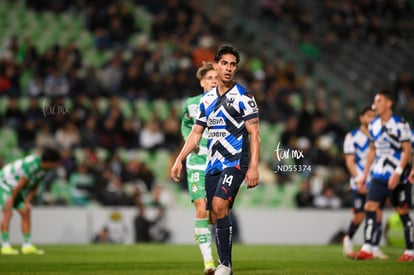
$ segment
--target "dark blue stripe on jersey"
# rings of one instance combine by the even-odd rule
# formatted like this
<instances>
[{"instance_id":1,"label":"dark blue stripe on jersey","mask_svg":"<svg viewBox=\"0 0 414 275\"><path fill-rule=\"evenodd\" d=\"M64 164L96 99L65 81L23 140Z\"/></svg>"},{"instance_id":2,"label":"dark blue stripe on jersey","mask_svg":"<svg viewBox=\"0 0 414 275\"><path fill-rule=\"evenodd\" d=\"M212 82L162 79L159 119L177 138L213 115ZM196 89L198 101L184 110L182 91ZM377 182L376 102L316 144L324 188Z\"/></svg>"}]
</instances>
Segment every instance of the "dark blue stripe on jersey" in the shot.
<instances>
[{"instance_id":1,"label":"dark blue stripe on jersey","mask_svg":"<svg viewBox=\"0 0 414 275\"><path fill-rule=\"evenodd\" d=\"M245 117L244 118L245 121L258 117L260 115L258 113L255 113L251 114Z\"/></svg>"},{"instance_id":2,"label":"dark blue stripe on jersey","mask_svg":"<svg viewBox=\"0 0 414 275\"><path fill-rule=\"evenodd\" d=\"M223 163L217 159L212 163L210 165L210 170L208 172L209 174L213 174L215 173L223 170Z\"/></svg>"},{"instance_id":3,"label":"dark blue stripe on jersey","mask_svg":"<svg viewBox=\"0 0 414 275\"><path fill-rule=\"evenodd\" d=\"M230 152L220 143L217 143L213 145L211 149L212 151L212 155L214 155L217 151L222 155L228 160L231 162L235 161L240 159L241 153L234 154L234 155Z\"/></svg>"},{"instance_id":4,"label":"dark blue stripe on jersey","mask_svg":"<svg viewBox=\"0 0 414 275\"><path fill-rule=\"evenodd\" d=\"M383 174L373 172L373 178L380 179L385 181L389 179L391 175L390 171ZM383 163L384 171L387 167L391 167L393 171L396 167L390 160L386 159Z\"/></svg>"},{"instance_id":5,"label":"dark blue stripe on jersey","mask_svg":"<svg viewBox=\"0 0 414 275\"><path fill-rule=\"evenodd\" d=\"M218 88L217 91L217 95L218 97L216 102L214 103L216 104L211 104L211 106L214 106L214 111L218 110L220 107L221 106L227 106L225 105L229 104L233 102L229 101L229 98L227 98L226 93L231 90L234 86L233 84L233 86L229 88L226 92L221 95L218 94Z\"/></svg>"},{"instance_id":6,"label":"dark blue stripe on jersey","mask_svg":"<svg viewBox=\"0 0 414 275\"><path fill-rule=\"evenodd\" d=\"M355 164L357 165L359 169L363 171L364 169L364 168L360 161L360 158L359 158L355 160Z\"/></svg>"},{"instance_id":7,"label":"dark blue stripe on jersey","mask_svg":"<svg viewBox=\"0 0 414 275\"><path fill-rule=\"evenodd\" d=\"M216 108L215 107L217 104L217 100L219 99L215 99L207 108L205 111L206 118L207 116L208 118L208 114L213 113Z\"/></svg>"},{"instance_id":8,"label":"dark blue stripe on jersey","mask_svg":"<svg viewBox=\"0 0 414 275\"><path fill-rule=\"evenodd\" d=\"M242 140L240 140L234 136L233 135L229 135L225 138L230 144L234 145L233 146L236 150L240 150L242 147L242 142L243 144Z\"/></svg>"},{"instance_id":9,"label":"dark blue stripe on jersey","mask_svg":"<svg viewBox=\"0 0 414 275\"><path fill-rule=\"evenodd\" d=\"M384 168L387 166L393 167L391 168L394 169L396 168L396 165L391 161L387 159L385 159L383 163Z\"/></svg>"},{"instance_id":10,"label":"dark blue stripe on jersey","mask_svg":"<svg viewBox=\"0 0 414 275\"><path fill-rule=\"evenodd\" d=\"M359 143L354 143L354 146L358 149L362 151L364 151L369 147L370 143L370 142L367 138L367 142L362 145L357 144Z\"/></svg>"},{"instance_id":11,"label":"dark blue stripe on jersey","mask_svg":"<svg viewBox=\"0 0 414 275\"><path fill-rule=\"evenodd\" d=\"M207 124L204 122L197 120L196 119L195 124L205 127L207 127Z\"/></svg>"}]
</instances>

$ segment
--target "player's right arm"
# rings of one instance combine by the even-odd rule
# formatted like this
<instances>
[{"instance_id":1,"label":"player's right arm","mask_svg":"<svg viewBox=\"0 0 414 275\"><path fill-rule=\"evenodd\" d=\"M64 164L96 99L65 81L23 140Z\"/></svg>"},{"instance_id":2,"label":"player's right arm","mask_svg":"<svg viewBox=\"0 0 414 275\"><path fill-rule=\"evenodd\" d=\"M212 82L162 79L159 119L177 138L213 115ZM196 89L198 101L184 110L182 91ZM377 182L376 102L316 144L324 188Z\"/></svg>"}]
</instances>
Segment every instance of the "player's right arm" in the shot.
<instances>
[{"instance_id":1,"label":"player's right arm","mask_svg":"<svg viewBox=\"0 0 414 275\"><path fill-rule=\"evenodd\" d=\"M372 164L374 161L376 153L375 146L373 141L371 141L370 144L367 156L366 163L364 169L363 174L361 178L358 178L358 181L356 182L357 186L358 192L362 193L366 193L366 181L368 177Z\"/></svg>"},{"instance_id":2,"label":"player's right arm","mask_svg":"<svg viewBox=\"0 0 414 275\"><path fill-rule=\"evenodd\" d=\"M177 182L180 180L180 177L182 169L182 163L189 154L190 153L197 147L203 133L205 127L197 124L194 124L194 125L191 131L180 152L176 159L172 168L171 171L170 175L173 180Z\"/></svg>"},{"instance_id":3,"label":"player's right arm","mask_svg":"<svg viewBox=\"0 0 414 275\"><path fill-rule=\"evenodd\" d=\"M412 152L411 161L411 170L408 176L408 181L412 184L414 184L414 152Z\"/></svg>"},{"instance_id":4,"label":"player's right arm","mask_svg":"<svg viewBox=\"0 0 414 275\"><path fill-rule=\"evenodd\" d=\"M5 203L4 208L7 210L11 210L13 207L15 199L17 196L26 185L28 182L28 178L25 176L21 176L16 186L11 193L10 197L8 199Z\"/></svg>"},{"instance_id":5,"label":"player's right arm","mask_svg":"<svg viewBox=\"0 0 414 275\"><path fill-rule=\"evenodd\" d=\"M346 166L352 178L353 177L356 181L358 176L357 174L357 171L355 165L355 155L353 154L345 154L345 160Z\"/></svg>"},{"instance_id":6,"label":"player's right arm","mask_svg":"<svg viewBox=\"0 0 414 275\"><path fill-rule=\"evenodd\" d=\"M344 142L344 146L343 150L345 155L345 163L348 170L351 176L352 177L356 180L358 176L357 173L355 162L355 151L354 146L352 142L352 136L349 132L345 137Z\"/></svg>"}]
</instances>

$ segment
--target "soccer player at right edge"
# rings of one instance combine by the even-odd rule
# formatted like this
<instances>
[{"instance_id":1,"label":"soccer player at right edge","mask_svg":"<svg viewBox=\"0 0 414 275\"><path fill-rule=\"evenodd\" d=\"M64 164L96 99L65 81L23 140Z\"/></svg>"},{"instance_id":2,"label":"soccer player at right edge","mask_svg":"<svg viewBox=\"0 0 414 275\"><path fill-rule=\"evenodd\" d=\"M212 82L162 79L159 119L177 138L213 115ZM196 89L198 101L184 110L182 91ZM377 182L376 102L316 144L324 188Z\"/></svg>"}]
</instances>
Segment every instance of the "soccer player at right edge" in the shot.
<instances>
[{"instance_id":1,"label":"soccer player at right edge","mask_svg":"<svg viewBox=\"0 0 414 275\"><path fill-rule=\"evenodd\" d=\"M405 238L406 249L398 261L414 261L414 229L413 222L409 214L411 203L411 188L414 183L414 169L411 169L408 178L409 183L405 182L401 182L401 176L403 172L410 160L412 152L411 143L411 132L409 124L402 118L393 114L392 109L394 99L390 91L383 89L376 93L373 106L377 116L368 126L371 141L366 164L362 178L357 182L358 190L362 191L366 188L365 183L372 165L373 164L371 180L367 195L367 201L365 205L365 216L364 243L361 249L353 255L353 258L359 260L373 259L373 252L372 248L374 231L374 227L376 223L376 212L388 197L391 203L399 215L403 225Z\"/></svg>"},{"instance_id":2,"label":"soccer player at right edge","mask_svg":"<svg viewBox=\"0 0 414 275\"><path fill-rule=\"evenodd\" d=\"M179 182L182 168L182 162L198 145L205 128L208 128L208 150L206 176L207 209L216 223L216 238L217 250L220 264L215 271L215 275L232 275L232 222L230 218L230 212L239 189L244 179L248 188L253 188L259 184L259 173L258 169L260 149L259 112L253 96L242 86L234 81L240 57L238 51L230 46L222 46L217 52L214 59L214 67L218 76L218 84L215 88L205 93L201 98L199 108L200 112L190 134L176 159L171 171L171 177L174 181Z\"/></svg>"},{"instance_id":3,"label":"soccer player at right edge","mask_svg":"<svg viewBox=\"0 0 414 275\"><path fill-rule=\"evenodd\" d=\"M207 157L207 131L205 130L200 141L198 148L187 157L186 162L188 189L191 199L195 207L195 216L194 225L195 237L200 249L204 262L204 271L205 275L213 275L215 271L214 259L212 255L211 236L209 221L209 211L206 210L205 170ZM191 97L186 100L181 126L181 130L184 140L187 139L198 116L198 109L202 95L202 94ZM203 93L213 89L217 84L217 73L214 69L212 62L205 62L197 71L196 75L200 82L200 86L203 88Z\"/></svg>"},{"instance_id":4,"label":"soccer player at right edge","mask_svg":"<svg viewBox=\"0 0 414 275\"><path fill-rule=\"evenodd\" d=\"M363 173L369 149L370 139L369 141L368 125L375 117L375 113L371 106L367 106L360 111L359 116L360 123L359 127L347 133L345 137L343 149L345 157L346 166L351 176L350 181L350 188L352 192L352 208L353 216L343 241L343 251L344 255L351 257L354 252L352 240L361 223L363 222L365 216L364 207L366 200L366 192L362 193L358 192L356 183ZM382 214L383 206L382 204L377 212L377 221L375 229L375 236L373 242L373 254L374 258L386 259L390 258L382 252L379 248L380 241L382 236ZM369 183L371 178L367 178L367 186Z\"/></svg>"}]
</instances>

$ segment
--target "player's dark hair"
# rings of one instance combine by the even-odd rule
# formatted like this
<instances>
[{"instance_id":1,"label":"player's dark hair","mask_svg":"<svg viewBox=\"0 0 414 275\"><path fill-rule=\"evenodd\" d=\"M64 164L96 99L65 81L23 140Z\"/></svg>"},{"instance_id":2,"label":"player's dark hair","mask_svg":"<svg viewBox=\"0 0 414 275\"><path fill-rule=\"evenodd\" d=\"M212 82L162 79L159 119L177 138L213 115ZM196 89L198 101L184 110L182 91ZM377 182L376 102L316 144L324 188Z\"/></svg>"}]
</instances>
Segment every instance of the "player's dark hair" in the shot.
<instances>
[{"instance_id":1,"label":"player's dark hair","mask_svg":"<svg viewBox=\"0 0 414 275\"><path fill-rule=\"evenodd\" d=\"M235 48L229 45L224 45L219 48L215 56L214 61L217 62L221 59L224 54L231 54L235 56L236 58L236 63L238 64L240 60L240 56L238 50Z\"/></svg>"},{"instance_id":2,"label":"player's dark hair","mask_svg":"<svg viewBox=\"0 0 414 275\"><path fill-rule=\"evenodd\" d=\"M378 93L375 94L381 95L390 100L391 100L393 103L395 99L393 93L389 90L385 88L383 88L376 92Z\"/></svg>"},{"instance_id":3,"label":"player's dark hair","mask_svg":"<svg viewBox=\"0 0 414 275\"><path fill-rule=\"evenodd\" d=\"M373 111L372 106L365 106L364 108L360 110L359 115L360 116L362 116L369 111Z\"/></svg>"},{"instance_id":4,"label":"player's dark hair","mask_svg":"<svg viewBox=\"0 0 414 275\"><path fill-rule=\"evenodd\" d=\"M45 147L47 148L43 148L41 156L41 160L43 161L52 162L56 162L60 160L61 158L60 152L57 149L49 147Z\"/></svg>"}]
</instances>

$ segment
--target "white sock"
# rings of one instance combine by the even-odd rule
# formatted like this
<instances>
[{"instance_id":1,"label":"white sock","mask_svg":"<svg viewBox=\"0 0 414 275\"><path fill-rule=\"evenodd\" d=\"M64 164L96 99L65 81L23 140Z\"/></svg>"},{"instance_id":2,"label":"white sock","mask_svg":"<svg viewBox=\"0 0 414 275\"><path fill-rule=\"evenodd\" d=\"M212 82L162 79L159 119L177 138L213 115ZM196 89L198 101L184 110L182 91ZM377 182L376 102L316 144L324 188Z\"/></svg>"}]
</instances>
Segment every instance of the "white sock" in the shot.
<instances>
[{"instance_id":1,"label":"white sock","mask_svg":"<svg viewBox=\"0 0 414 275\"><path fill-rule=\"evenodd\" d=\"M405 250L404 254L411 255L409 256L414 256L414 250Z\"/></svg>"},{"instance_id":2,"label":"white sock","mask_svg":"<svg viewBox=\"0 0 414 275\"><path fill-rule=\"evenodd\" d=\"M366 253L371 253L373 252L372 245L370 244L363 244L362 248L360 249L363 251L368 252Z\"/></svg>"},{"instance_id":3,"label":"white sock","mask_svg":"<svg viewBox=\"0 0 414 275\"><path fill-rule=\"evenodd\" d=\"M202 220L195 220L195 233L196 239L203 257L204 262L209 261L213 261L212 253L211 238L211 233L209 228L208 219L204 219Z\"/></svg>"}]
</instances>

